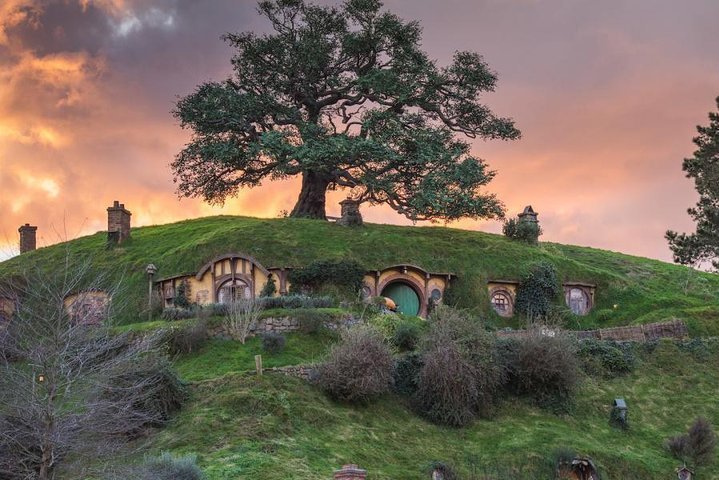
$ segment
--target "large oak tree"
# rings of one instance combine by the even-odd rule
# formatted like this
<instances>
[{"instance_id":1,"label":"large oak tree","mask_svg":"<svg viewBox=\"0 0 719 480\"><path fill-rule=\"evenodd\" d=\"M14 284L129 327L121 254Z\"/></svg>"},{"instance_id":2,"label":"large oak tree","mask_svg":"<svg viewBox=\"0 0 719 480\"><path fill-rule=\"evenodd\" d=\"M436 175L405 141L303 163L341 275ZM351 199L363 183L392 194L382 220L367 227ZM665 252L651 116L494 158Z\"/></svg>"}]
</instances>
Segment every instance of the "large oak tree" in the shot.
<instances>
[{"instance_id":1,"label":"large oak tree","mask_svg":"<svg viewBox=\"0 0 719 480\"><path fill-rule=\"evenodd\" d=\"M269 20L273 32L261 36L251 32L223 35L236 52L232 58L233 76L222 82L207 82L177 102L174 114L184 128L192 130L192 139L171 163L179 194L220 204L243 188L258 186L264 179L281 179L302 175L302 189L291 216L325 218L326 191L342 187L357 201L388 205L411 220L502 217L503 205L494 195L480 191L495 175L482 160L473 156L464 138L515 139L520 136L511 119L497 117L481 100L481 95L494 90L498 78L477 53L458 51L449 65L441 68L420 48L421 28L417 22L407 22L386 11L378 0L350 0L337 7L316 6L300 0L260 1L258 11Z\"/></svg>"},{"instance_id":2,"label":"large oak tree","mask_svg":"<svg viewBox=\"0 0 719 480\"><path fill-rule=\"evenodd\" d=\"M692 140L698 148L691 157L684 160L683 169L688 177L694 179L696 189L699 194L699 200L695 207L687 210L696 223L696 232L689 234L668 231L666 235L673 253L676 262L689 265L693 265L704 262L711 262L715 269L719 269L719 112L709 112L709 125L697 127L699 135ZM719 96L716 100L718 111L719 109Z\"/></svg>"}]
</instances>

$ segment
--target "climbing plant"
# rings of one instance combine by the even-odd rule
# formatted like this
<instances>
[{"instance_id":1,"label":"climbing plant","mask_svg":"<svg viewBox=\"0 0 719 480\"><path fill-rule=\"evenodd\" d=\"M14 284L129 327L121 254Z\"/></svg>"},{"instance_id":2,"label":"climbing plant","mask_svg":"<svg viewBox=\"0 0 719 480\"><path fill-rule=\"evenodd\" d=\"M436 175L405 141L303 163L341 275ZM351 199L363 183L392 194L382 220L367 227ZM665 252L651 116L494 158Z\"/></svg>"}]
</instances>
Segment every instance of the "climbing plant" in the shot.
<instances>
[{"instance_id":1,"label":"climbing plant","mask_svg":"<svg viewBox=\"0 0 719 480\"><path fill-rule=\"evenodd\" d=\"M523 279L518 287L515 305L515 310L519 313L525 315L530 322L532 322L546 318L553 304L559 296L561 289L557 276L555 267L549 262L540 262L533 267L527 276Z\"/></svg>"}]
</instances>

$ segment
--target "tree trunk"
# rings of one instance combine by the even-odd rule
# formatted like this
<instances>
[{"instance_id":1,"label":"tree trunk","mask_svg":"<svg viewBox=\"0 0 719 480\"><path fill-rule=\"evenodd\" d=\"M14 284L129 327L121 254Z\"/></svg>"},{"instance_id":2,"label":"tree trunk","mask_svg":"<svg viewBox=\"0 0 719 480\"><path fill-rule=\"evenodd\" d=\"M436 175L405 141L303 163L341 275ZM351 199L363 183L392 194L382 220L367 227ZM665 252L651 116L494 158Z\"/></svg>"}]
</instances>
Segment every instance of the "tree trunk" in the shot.
<instances>
[{"instance_id":1,"label":"tree trunk","mask_svg":"<svg viewBox=\"0 0 719 480\"><path fill-rule=\"evenodd\" d=\"M325 176L312 171L304 171L302 179L302 187L297 202L289 216L296 218L312 218L326 220L325 208L326 200L326 193L330 180Z\"/></svg>"}]
</instances>

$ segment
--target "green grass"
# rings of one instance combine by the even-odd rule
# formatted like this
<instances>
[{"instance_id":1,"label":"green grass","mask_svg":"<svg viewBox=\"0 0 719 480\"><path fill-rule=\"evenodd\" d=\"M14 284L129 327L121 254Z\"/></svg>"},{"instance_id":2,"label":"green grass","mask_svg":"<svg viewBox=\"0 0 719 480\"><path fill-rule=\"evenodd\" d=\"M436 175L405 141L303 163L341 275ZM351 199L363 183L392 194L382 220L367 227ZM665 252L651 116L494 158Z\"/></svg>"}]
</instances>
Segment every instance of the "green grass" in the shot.
<instances>
[{"instance_id":1,"label":"green grass","mask_svg":"<svg viewBox=\"0 0 719 480\"><path fill-rule=\"evenodd\" d=\"M197 352L183 357L176 361L176 368L183 378L190 381L200 381L216 378L232 373L255 371L255 363L254 356L259 354L263 355L263 366L267 368L301 364L310 364L320 361L328 350L328 344L336 338L330 333L325 333L312 335L296 333L286 335L287 342L283 351L274 355L268 354L262 350L260 337L249 338L244 345L232 340L217 338L208 341L207 345Z\"/></svg>"},{"instance_id":2,"label":"green grass","mask_svg":"<svg viewBox=\"0 0 719 480\"><path fill-rule=\"evenodd\" d=\"M595 328L668 319L674 317L690 320L702 317L702 308L719 302L719 275L695 273L686 268L658 261L590 248L548 243L533 247L492 234L440 227L414 227L368 224L358 230L326 222L302 219L263 219L243 217L219 216L178 222L171 224L133 229L131 240L112 250L105 249L106 234L102 232L65 243L37 250L0 263L0 276L20 273L30 265L61 266L66 253L83 258L93 258L98 271L109 272L113 281L122 279L123 321L131 324L145 318L147 282L143 268L150 262L159 267L158 276L163 277L196 271L206 262L221 253L240 251L253 256L265 266L301 266L318 259L348 257L356 260L370 270L402 263L416 264L432 272L450 272L457 275L452 287L459 306L476 309L489 315L498 326L511 325L517 321L506 321L490 314L485 283L490 279L520 279L536 261L547 260L556 265L561 280L590 282L597 285L596 307L589 316L572 318L571 325L575 328Z\"/></svg>"},{"instance_id":3,"label":"green grass","mask_svg":"<svg viewBox=\"0 0 719 480\"><path fill-rule=\"evenodd\" d=\"M467 476L471 463L522 466L533 461L542 464L553 449L566 446L594 458L607 479L670 479L678 463L662 447L665 437L683 432L696 415L703 415L719 426L719 404L715 400L719 385L717 349L708 357L697 358L664 341L651 353L643 353L641 365L632 374L612 380L584 379L571 415L556 416L514 399L505 400L494 419L479 421L465 429L445 428L430 424L413 414L402 399L391 394L368 406L356 407L333 403L307 382L272 373L259 378L248 373L228 373L252 364L251 355L258 350L256 345L238 346L228 342L214 342L204 351L177 361L178 368L186 378L204 380L192 384L192 402L146 446L149 452L197 453L209 479L303 479L331 478L332 470L345 463L357 463L370 471L369 479L407 480L428 477L424 468L433 460L449 462ZM623 397L628 401L631 429L625 433L608 426L609 408L614 397ZM303 348L296 361L314 357L303 349L323 350L308 337L290 336L290 341ZM719 468L704 468L698 478L719 480ZM292 360L290 349L277 363ZM227 362L238 366L224 368Z\"/></svg>"}]
</instances>

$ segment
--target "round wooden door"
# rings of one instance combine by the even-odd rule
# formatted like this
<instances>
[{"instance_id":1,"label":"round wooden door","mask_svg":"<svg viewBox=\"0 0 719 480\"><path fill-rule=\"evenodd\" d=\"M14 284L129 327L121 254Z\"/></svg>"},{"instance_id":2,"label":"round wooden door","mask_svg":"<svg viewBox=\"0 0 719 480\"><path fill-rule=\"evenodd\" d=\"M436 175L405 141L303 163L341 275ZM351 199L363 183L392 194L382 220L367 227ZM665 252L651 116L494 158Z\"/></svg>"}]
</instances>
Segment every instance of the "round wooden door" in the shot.
<instances>
[{"instance_id":1,"label":"round wooden door","mask_svg":"<svg viewBox=\"0 0 719 480\"><path fill-rule=\"evenodd\" d=\"M384 288L381 295L392 299L398 307L398 312L409 315L418 315L420 311L420 300L413 288L406 284L397 282L399 283L393 283Z\"/></svg>"}]
</instances>

